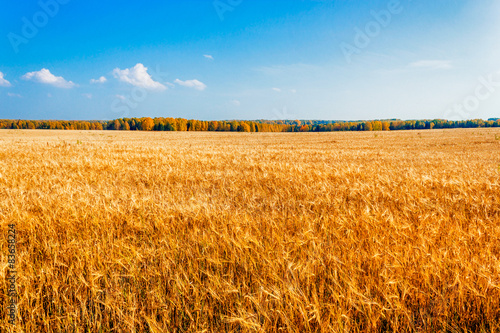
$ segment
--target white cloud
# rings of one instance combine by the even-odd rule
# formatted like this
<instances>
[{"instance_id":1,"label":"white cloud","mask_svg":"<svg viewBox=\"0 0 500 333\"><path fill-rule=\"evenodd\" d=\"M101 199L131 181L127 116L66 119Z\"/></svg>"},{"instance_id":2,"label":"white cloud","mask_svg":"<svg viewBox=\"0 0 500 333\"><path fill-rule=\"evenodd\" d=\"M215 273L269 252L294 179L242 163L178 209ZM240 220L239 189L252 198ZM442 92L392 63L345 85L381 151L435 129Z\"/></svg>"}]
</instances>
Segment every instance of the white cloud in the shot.
<instances>
[{"instance_id":1,"label":"white cloud","mask_svg":"<svg viewBox=\"0 0 500 333\"><path fill-rule=\"evenodd\" d=\"M279 88L275 88L277 87L271 89L274 90L276 92L281 92L281 89Z\"/></svg>"},{"instance_id":2,"label":"white cloud","mask_svg":"<svg viewBox=\"0 0 500 333\"><path fill-rule=\"evenodd\" d=\"M214 60L214 57L211 55L204 55L204 57L210 60Z\"/></svg>"},{"instance_id":3,"label":"white cloud","mask_svg":"<svg viewBox=\"0 0 500 333\"><path fill-rule=\"evenodd\" d=\"M0 86L3 87L10 87L11 85L11 84L8 80L4 79L4 75L1 71L0 73Z\"/></svg>"},{"instance_id":4,"label":"white cloud","mask_svg":"<svg viewBox=\"0 0 500 333\"><path fill-rule=\"evenodd\" d=\"M418 68L439 69L451 69L452 67L451 61L435 60L421 60L409 64L410 67Z\"/></svg>"},{"instance_id":5,"label":"white cloud","mask_svg":"<svg viewBox=\"0 0 500 333\"><path fill-rule=\"evenodd\" d=\"M147 72L148 68L142 64L138 62L134 67L127 69L122 70L118 68L114 69L113 72L114 77L120 80L120 81L128 83L134 86L140 87L145 89L154 90L165 90L168 88L166 86L160 83L153 80L151 76Z\"/></svg>"},{"instance_id":6,"label":"white cloud","mask_svg":"<svg viewBox=\"0 0 500 333\"><path fill-rule=\"evenodd\" d=\"M37 82L54 86L60 88L70 89L76 86L72 81L66 81L63 77L59 77L55 76L47 69L43 68L43 69L39 71L26 73L21 79L27 80L31 80Z\"/></svg>"},{"instance_id":7,"label":"white cloud","mask_svg":"<svg viewBox=\"0 0 500 333\"><path fill-rule=\"evenodd\" d=\"M13 97L22 98L22 96L20 94L12 93L11 94L10 92L6 94L10 97Z\"/></svg>"},{"instance_id":8,"label":"white cloud","mask_svg":"<svg viewBox=\"0 0 500 333\"><path fill-rule=\"evenodd\" d=\"M98 79L91 79L90 82L92 84L104 83L108 81L107 80L106 77L102 76Z\"/></svg>"},{"instance_id":9,"label":"white cloud","mask_svg":"<svg viewBox=\"0 0 500 333\"><path fill-rule=\"evenodd\" d=\"M177 78L174 82L182 86L195 89L201 91L205 90L207 86L203 83L195 79L194 80L190 80L182 81L178 79Z\"/></svg>"},{"instance_id":10,"label":"white cloud","mask_svg":"<svg viewBox=\"0 0 500 333\"><path fill-rule=\"evenodd\" d=\"M125 100L127 98L123 95L121 95L117 94L116 96L115 94L115 97L121 100Z\"/></svg>"},{"instance_id":11,"label":"white cloud","mask_svg":"<svg viewBox=\"0 0 500 333\"><path fill-rule=\"evenodd\" d=\"M241 104L241 102L237 100L233 100L232 102L231 100L232 105L236 106L240 106Z\"/></svg>"},{"instance_id":12,"label":"white cloud","mask_svg":"<svg viewBox=\"0 0 500 333\"><path fill-rule=\"evenodd\" d=\"M297 91L296 89L291 89L290 92L294 94L298 92Z\"/></svg>"},{"instance_id":13,"label":"white cloud","mask_svg":"<svg viewBox=\"0 0 500 333\"><path fill-rule=\"evenodd\" d=\"M92 94L88 93L83 93L82 96L88 98L88 99L92 99L93 95L92 97Z\"/></svg>"}]
</instances>

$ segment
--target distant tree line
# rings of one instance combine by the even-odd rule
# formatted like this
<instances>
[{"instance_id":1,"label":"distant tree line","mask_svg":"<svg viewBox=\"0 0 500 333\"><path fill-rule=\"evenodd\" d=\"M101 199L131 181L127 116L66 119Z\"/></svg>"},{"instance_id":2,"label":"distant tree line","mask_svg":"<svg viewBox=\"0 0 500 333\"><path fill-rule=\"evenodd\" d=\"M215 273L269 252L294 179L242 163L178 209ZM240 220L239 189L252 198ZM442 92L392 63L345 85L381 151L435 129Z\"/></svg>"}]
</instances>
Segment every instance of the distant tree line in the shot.
<instances>
[{"instance_id":1,"label":"distant tree line","mask_svg":"<svg viewBox=\"0 0 500 333\"><path fill-rule=\"evenodd\" d=\"M480 119L459 121L454 121L438 119L432 120L401 120L395 119L367 121L329 121L307 120L265 120L243 121L239 120L225 121L212 121L190 120L182 118L156 118L144 117L142 118L124 118L107 121L72 121L50 120L0 120L0 129L49 129L72 130L111 130L140 131L211 131L234 132L321 132L344 131L378 131L401 130L412 130L458 128L500 127L500 118L492 118L485 120Z\"/></svg>"}]
</instances>

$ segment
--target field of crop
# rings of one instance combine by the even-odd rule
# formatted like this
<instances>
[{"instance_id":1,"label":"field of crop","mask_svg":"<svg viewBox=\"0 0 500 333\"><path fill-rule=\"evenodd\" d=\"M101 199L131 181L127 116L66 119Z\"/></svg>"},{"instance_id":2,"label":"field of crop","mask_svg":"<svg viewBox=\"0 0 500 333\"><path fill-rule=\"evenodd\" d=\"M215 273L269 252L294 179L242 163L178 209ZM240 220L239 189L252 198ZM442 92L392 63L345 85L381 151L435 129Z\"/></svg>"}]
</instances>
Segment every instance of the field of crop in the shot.
<instances>
[{"instance_id":1,"label":"field of crop","mask_svg":"<svg viewBox=\"0 0 500 333\"><path fill-rule=\"evenodd\" d=\"M108 132L0 130L0 212L2 277L0 295L3 304L0 331L41 332L282 332L474 331L499 332L500 326L500 131L496 129L471 129L398 132L299 133ZM15 223L17 234L17 270L18 316L15 328L7 322L7 225Z\"/></svg>"}]
</instances>

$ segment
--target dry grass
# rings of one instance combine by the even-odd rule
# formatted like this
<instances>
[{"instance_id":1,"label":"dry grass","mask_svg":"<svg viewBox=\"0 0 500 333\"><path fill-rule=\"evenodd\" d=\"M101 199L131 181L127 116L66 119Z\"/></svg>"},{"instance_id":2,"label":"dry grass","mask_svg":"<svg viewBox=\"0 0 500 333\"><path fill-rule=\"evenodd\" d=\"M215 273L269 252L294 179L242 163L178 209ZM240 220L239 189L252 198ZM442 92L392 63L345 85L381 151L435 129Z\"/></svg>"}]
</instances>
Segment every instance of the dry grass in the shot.
<instances>
[{"instance_id":1,"label":"dry grass","mask_svg":"<svg viewBox=\"0 0 500 333\"><path fill-rule=\"evenodd\" d=\"M500 142L495 139L496 129L409 132L289 134L88 132L68 131L0 131L0 202L2 278L0 296L6 309L7 224L16 222L18 234L18 292L20 296L17 332L294 332L457 331L494 332L500 330ZM1 331L8 330L7 317L1 316Z\"/></svg>"}]
</instances>

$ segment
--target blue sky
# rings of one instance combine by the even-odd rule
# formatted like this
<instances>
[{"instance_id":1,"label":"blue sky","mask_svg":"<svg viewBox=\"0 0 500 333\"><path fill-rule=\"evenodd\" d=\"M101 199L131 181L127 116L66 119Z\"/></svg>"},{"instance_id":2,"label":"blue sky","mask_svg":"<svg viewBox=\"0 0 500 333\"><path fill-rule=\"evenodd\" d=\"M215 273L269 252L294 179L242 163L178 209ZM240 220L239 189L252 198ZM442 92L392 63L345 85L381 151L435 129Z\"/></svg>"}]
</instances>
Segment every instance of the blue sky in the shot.
<instances>
[{"instance_id":1,"label":"blue sky","mask_svg":"<svg viewBox=\"0 0 500 333\"><path fill-rule=\"evenodd\" d=\"M391 118L412 119L436 118L461 119L500 117L500 3L492 0L413 0L364 1L346 0L206 0L162 1L27 0L3 2L0 17L0 118L19 119L112 119L122 117L156 116L207 119L332 119L346 120Z\"/></svg>"}]
</instances>

